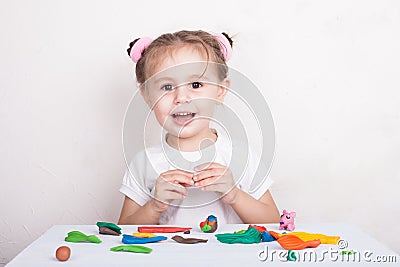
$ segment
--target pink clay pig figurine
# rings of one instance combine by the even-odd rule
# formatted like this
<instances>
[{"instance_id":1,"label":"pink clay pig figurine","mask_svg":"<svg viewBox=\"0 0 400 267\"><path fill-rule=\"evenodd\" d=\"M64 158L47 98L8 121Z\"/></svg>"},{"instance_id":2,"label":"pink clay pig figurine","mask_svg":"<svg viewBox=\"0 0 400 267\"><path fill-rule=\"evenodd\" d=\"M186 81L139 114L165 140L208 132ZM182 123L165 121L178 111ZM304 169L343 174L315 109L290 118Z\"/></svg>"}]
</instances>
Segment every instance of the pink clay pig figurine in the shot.
<instances>
[{"instance_id":1,"label":"pink clay pig figurine","mask_svg":"<svg viewBox=\"0 0 400 267\"><path fill-rule=\"evenodd\" d=\"M283 210L283 214L281 216L279 230L283 230L293 231L295 228L294 219L296 216L296 212L290 212L290 213L285 210Z\"/></svg>"}]
</instances>

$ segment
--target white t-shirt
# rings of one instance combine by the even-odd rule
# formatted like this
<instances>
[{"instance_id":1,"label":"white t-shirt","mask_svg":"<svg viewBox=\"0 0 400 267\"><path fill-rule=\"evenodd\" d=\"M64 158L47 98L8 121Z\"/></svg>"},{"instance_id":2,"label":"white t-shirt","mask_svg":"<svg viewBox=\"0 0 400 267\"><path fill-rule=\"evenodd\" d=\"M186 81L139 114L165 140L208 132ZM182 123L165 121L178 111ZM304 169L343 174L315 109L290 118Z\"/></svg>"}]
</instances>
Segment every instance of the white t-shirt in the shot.
<instances>
[{"instance_id":1,"label":"white t-shirt","mask_svg":"<svg viewBox=\"0 0 400 267\"><path fill-rule=\"evenodd\" d=\"M256 199L258 199L268 190L272 183L270 178L266 177L257 188L250 190L251 183L258 166L252 150L237 142L232 142L228 137L221 133L217 133L218 137L215 143L199 151L189 152L185 152L179 151L167 144L165 135L161 144L148 148L136 154L130 164L124 176L120 191L138 204L142 206L154 196L155 183L160 174L166 171L174 169L184 169L192 172L196 166L206 162L215 162L229 167L236 183L237 187L246 192ZM187 197L183 200L177 201L173 201L166 211L160 216L159 224L185 224L192 225L204 221L210 214L215 215L220 223L243 223L231 206L224 203L220 199L220 194L213 192L204 192L199 188L193 187L189 187Z\"/></svg>"}]
</instances>

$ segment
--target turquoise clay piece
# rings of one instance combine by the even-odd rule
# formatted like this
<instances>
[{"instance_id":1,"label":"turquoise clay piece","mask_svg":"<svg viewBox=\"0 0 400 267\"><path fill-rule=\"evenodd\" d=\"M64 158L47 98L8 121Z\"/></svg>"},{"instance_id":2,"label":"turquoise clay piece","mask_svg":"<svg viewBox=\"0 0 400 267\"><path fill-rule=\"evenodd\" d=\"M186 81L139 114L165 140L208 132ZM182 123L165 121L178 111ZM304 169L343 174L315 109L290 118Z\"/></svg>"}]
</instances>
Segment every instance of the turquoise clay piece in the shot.
<instances>
[{"instance_id":1,"label":"turquoise clay piece","mask_svg":"<svg viewBox=\"0 0 400 267\"><path fill-rule=\"evenodd\" d=\"M259 243L261 239L261 233L253 227L252 227L243 233L234 233L216 234L217 240L223 243L231 244L236 243L245 243L243 244Z\"/></svg>"},{"instance_id":2,"label":"turquoise clay piece","mask_svg":"<svg viewBox=\"0 0 400 267\"><path fill-rule=\"evenodd\" d=\"M96 243L100 243L102 242L97 236L93 235L86 235L83 233L79 231L70 231L65 239L65 241L70 242L78 243L79 242L87 242Z\"/></svg>"}]
</instances>

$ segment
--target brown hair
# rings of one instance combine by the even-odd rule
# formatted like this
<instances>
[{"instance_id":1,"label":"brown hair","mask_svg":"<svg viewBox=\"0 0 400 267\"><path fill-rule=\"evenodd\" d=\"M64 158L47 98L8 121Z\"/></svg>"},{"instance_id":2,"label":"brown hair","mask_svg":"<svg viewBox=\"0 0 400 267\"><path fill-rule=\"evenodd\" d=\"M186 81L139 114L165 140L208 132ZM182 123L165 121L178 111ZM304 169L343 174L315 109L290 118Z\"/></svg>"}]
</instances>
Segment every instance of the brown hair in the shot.
<instances>
[{"instance_id":1,"label":"brown hair","mask_svg":"<svg viewBox=\"0 0 400 267\"><path fill-rule=\"evenodd\" d=\"M189 31L184 30L173 33L169 33L161 35L150 44L142 54L142 56L136 64L136 76L138 83L142 84L149 78L150 70L154 69L159 62L157 59L164 53L172 53L172 51L180 47L190 45L194 48L206 53L207 57L207 61L211 60L219 64L218 65L219 76L221 80L227 77L228 68L226 64L224 56L221 50L220 42L211 34L204 31ZM127 51L129 56L133 45L140 39L138 38L131 42ZM222 33L228 40L232 47L233 41L226 33Z\"/></svg>"}]
</instances>

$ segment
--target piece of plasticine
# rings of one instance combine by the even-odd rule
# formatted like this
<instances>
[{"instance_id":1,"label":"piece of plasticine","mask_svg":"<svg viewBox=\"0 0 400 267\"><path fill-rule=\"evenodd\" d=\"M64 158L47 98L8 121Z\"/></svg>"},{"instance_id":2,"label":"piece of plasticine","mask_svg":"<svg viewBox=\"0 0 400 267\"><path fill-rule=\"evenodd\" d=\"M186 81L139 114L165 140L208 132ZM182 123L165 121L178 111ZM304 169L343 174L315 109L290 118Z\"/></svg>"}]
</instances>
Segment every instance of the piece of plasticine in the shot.
<instances>
[{"instance_id":1,"label":"piece of plasticine","mask_svg":"<svg viewBox=\"0 0 400 267\"><path fill-rule=\"evenodd\" d=\"M314 248L318 247L321 243L320 240L315 240L305 241L301 240L298 236L292 235L287 234L287 235L280 236L277 240L277 241L284 249L289 250L300 250L306 248Z\"/></svg>"},{"instance_id":2,"label":"piece of plasticine","mask_svg":"<svg viewBox=\"0 0 400 267\"><path fill-rule=\"evenodd\" d=\"M210 231L212 228L210 225L206 224L204 224L201 228L202 231L205 232L210 232Z\"/></svg>"},{"instance_id":3,"label":"piece of plasticine","mask_svg":"<svg viewBox=\"0 0 400 267\"><path fill-rule=\"evenodd\" d=\"M152 233L142 233L136 232L132 234L134 235L132 236L137 237L146 238L153 237L154 237L158 236Z\"/></svg>"},{"instance_id":4,"label":"piece of plasticine","mask_svg":"<svg viewBox=\"0 0 400 267\"><path fill-rule=\"evenodd\" d=\"M201 222L200 224L200 228L203 232L208 233L212 233L216 231L218 227L218 222L217 217L213 215L209 215L206 219L206 220Z\"/></svg>"},{"instance_id":5,"label":"piece of plasticine","mask_svg":"<svg viewBox=\"0 0 400 267\"><path fill-rule=\"evenodd\" d=\"M141 226L143 227L138 227L138 232L145 233L169 233L182 232L187 231L192 229L192 228L174 227L156 226Z\"/></svg>"},{"instance_id":6,"label":"piece of plasticine","mask_svg":"<svg viewBox=\"0 0 400 267\"><path fill-rule=\"evenodd\" d=\"M236 243L245 243L243 244L259 243L261 239L261 233L253 227L249 229L245 231L247 232L239 234L230 233L220 234L216 234L217 240L223 243L231 244Z\"/></svg>"},{"instance_id":7,"label":"piece of plasticine","mask_svg":"<svg viewBox=\"0 0 400 267\"><path fill-rule=\"evenodd\" d=\"M100 243L102 242L97 236L93 235L86 235L83 233L79 231L72 231L68 233L66 239L65 237L65 241L70 242L76 242L74 243L83 242Z\"/></svg>"},{"instance_id":8,"label":"piece of plasticine","mask_svg":"<svg viewBox=\"0 0 400 267\"><path fill-rule=\"evenodd\" d=\"M119 233L107 227L103 226L99 227L99 234L108 235L112 235L117 236L121 235Z\"/></svg>"},{"instance_id":9,"label":"piece of plasticine","mask_svg":"<svg viewBox=\"0 0 400 267\"><path fill-rule=\"evenodd\" d=\"M105 227L117 233L117 235L121 234L121 228L115 224L114 223L102 222L97 222L96 224L99 228L101 227Z\"/></svg>"},{"instance_id":10,"label":"piece of plasticine","mask_svg":"<svg viewBox=\"0 0 400 267\"><path fill-rule=\"evenodd\" d=\"M277 240L267 231L263 231L261 235L261 241L264 242L269 242Z\"/></svg>"},{"instance_id":11,"label":"piece of plasticine","mask_svg":"<svg viewBox=\"0 0 400 267\"><path fill-rule=\"evenodd\" d=\"M279 234L273 231L268 231L270 235L276 239L277 239L281 236Z\"/></svg>"},{"instance_id":12,"label":"piece of plasticine","mask_svg":"<svg viewBox=\"0 0 400 267\"><path fill-rule=\"evenodd\" d=\"M167 240L167 237L163 236L159 236L147 238L135 237L131 235L123 234L122 243L127 244L141 244L158 242L160 241Z\"/></svg>"},{"instance_id":13,"label":"piece of plasticine","mask_svg":"<svg viewBox=\"0 0 400 267\"><path fill-rule=\"evenodd\" d=\"M205 243L209 240L207 239L191 238L185 238L181 236L177 235L176 235L170 238L179 243L188 244Z\"/></svg>"},{"instance_id":14,"label":"piece of plasticine","mask_svg":"<svg viewBox=\"0 0 400 267\"><path fill-rule=\"evenodd\" d=\"M266 227L263 226L253 225L250 224L248 227L248 229L252 227L253 227L261 233L265 231L267 231Z\"/></svg>"},{"instance_id":15,"label":"piece of plasticine","mask_svg":"<svg viewBox=\"0 0 400 267\"><path fill-rule=\"evenodd\" d=\"M333 244L335 245L340 240L340 236L330 236L322 234L317 234L305 232L290 232L286 234L289 235L294 235L300 238L301 240L306 241L315 240L317 239L321 241L321 244ZM283 234L278 234L280 238Z\"/></svg>"},{"instance_id":16,"label":"piece of plasticine","mask_svg":"<svg viewBox=\"0 0 400 267\"><path fill-rule=\"evenodd\" d=\"M110 251L116 252L121 251L131 252L138 253L144 253L148 254L148 253L152 252L152 249L148 247L136 245L121 245L119 246L118 246L110 248Z\"/></svg>"}]
</instances>

